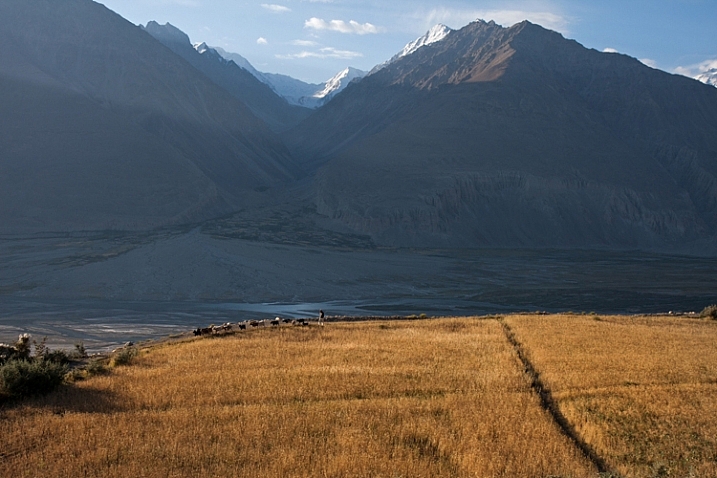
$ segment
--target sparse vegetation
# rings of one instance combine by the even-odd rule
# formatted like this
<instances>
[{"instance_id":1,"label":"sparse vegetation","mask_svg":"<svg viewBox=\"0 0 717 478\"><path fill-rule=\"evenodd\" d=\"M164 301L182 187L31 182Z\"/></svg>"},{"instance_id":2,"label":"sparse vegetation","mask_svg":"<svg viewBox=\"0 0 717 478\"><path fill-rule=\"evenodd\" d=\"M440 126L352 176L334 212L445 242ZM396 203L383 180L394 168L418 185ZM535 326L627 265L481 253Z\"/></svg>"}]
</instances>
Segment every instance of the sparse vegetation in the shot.
<instances>
[{"instance_id":1,"label":"sparse vegetation","mask_svg":"<svg viewBox=\"0 0 717 478\"><path fill-rule=\"evenodd\" d=\"M713 304L706 307L701 311L700 316L704 318L708 318L713 320L717 320L717 304Z\"/></svg>"},{"instance_id":2,"label":"sparse vegetation","mask_svg":"<svg viewBox=\"0 0 717 478\"><path fill-rule=\"evenodd\" d=\"M14 346L2 346L3 352L0 358L0 400L4 397L15 398L24 397L49 393L62 383L65 375L68 370L66 364L68 360L63 351L52 352L46 347L45 338L40 343L33 341L36 351L34 358L30 356L31 343L29 334L21 334Z\"/></svg>"},{"instance_id":3,"label":"sparse vegetation","mask_svg":"<svg viewBox=\"0 0 717 478\"><path fill-rule=\"evenodd\" d=\"M27 462L51 464L54 476L266 476L311 477L317 476L508 477L537 476L587 477L716 476L717 359L715 323L675 318L614 317L529 315L478 319L428 319L422 321L335 323L330 327L281 327L228 335L216 340L198 340L154 347L146 353L126 352L138 366L115 368L112 374L93 374L86 368L89 379L2 411L0 426L0 476L35 476L38 470L26 468ZM572 430L604 460L609 471L601 472L561 429L534 389L536 374ZM525 374L524 358L532 363L532 374Z\"/></svg>"},{"instance_id":4,"label":"sparse vegetation","mask_svg":"<svg viewBox=\"0 0 717 478\"><path fill-rule=\"evenodd\" d=\"M139 352L137 348L133 346L126 346L117 351L113 353L109 363L111 367L124 366L131 364Z\"/></svg>"},{"instance_id":5,"label":"sparse vegetation","mask_svg":"<svg viewBox=\"0 0 717 478\"><path fill-rule=\"evenodd\" d=\"M85 371L86 371L88 375L92 376L93 375L102 375L108 373L107 360L99 358L97 359L93 359L89 361L85 367Z\"/></svg>"},{"instance_id":6,"label":"sparse vegetation","mask_svg":"<svg viewBox=\"0 0 717 478\"><path fill-rule=\"evenodd\" d=\"M62 364L46 360L38 359L29 361L23 360L12 360L0 367L0 393L13 398L45 394L50 392L62 383L68 368Z\"/></svg>"}]
</instances>

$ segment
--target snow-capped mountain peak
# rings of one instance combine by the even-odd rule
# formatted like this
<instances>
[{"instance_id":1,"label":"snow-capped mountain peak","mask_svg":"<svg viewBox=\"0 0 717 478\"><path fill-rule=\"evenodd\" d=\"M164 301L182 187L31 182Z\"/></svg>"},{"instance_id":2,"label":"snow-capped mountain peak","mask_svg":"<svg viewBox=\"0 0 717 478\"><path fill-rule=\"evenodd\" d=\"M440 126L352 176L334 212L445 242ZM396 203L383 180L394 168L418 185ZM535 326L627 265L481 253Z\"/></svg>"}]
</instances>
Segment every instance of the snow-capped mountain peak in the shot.
<instances>
[{"instance_id":1,"label":"snow-capped mountain peak","mask_svg":"<svg viewBox=\"0 0 717 478\"><path fill-rule=\"evenodd\" d=\"M345 88L353 79L361 78L367 74L365 72L351 67L348 67L337 74L326 82L323 89L312 95L314 98L327 99L333 96Z\"/></svg>"},{"instance_id":2,"label":"snow-capped mountain peak","mask_svg":"<svg viewBox=\"0 0 717 478\"><path fill-rule=\"evenodd\" d=\"M385 62L374 67L369 73L369 76L381 70L387 66L406 56L413 54L422 47L438 42L446 38L454 30L442 24L437 24L427 32L427 33L406 45L401 51Z\"/></svg>"},{"instance_id":3,"label":"snow-capped mountain peak","mask_svg":"<svg viewBox=\"0 0 717 478\"><path fill-rule=\"evenodd\" d=\"M708 84L717 87L717 68L712 68L708 70L701 73L694 78L706 84Z\"/></svg>"},{"instance_id":4,"label":"snow-capped mountain peak","mask_svg":"<svg viewBox=\"0 0 717 478\"><path fill-rule=\"evenodd\" d=\"M412 54L420 48L442 40L448 36L453 30L442 24L438 24L433 27L423 36L407 44L399 54L395 56L392 60Z\"/></svg>"},{"instance_id":5,"label":"snow-capped mountain peak","mask_svg":"<svg viewBox=\"0 0 717 478\"><path fill-rule=\"evenodd\" d=\"M207 52L210 48L205 42L200 42L202 43L195 43L193 46L196 51L201 54L203 54Z\"/></svg>"}]
</instances>

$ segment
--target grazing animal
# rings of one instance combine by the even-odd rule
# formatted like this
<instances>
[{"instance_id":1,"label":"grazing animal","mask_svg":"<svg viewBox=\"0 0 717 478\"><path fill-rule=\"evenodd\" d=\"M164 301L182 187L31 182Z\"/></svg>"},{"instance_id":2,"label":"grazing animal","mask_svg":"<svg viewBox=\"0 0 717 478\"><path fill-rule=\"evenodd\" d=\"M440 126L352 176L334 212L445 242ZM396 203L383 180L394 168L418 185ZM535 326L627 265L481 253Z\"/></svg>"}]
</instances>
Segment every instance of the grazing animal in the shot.
<instances>
[{"instance_id":1,"label":"grazing animal","mask_svg":"<svg viewBox=\"0 0 717 478\"><path fill-rule=\"evenodd\" d=\"M273 326L279 326L281 321L282 320L278 317L274 318L276 319L270 321L270 324Z\"/></svg>"},{"instance_id":2,"label":"grazing animal","mask_svg":"<svg viewBox=\"0 0 717 478\"><path fill-rule=\"evenodd\" d=\"M226 323L218 326L212 326L212 333L217 334L230 332L232 330L232 326L230 323Z\"/></svg>"},{"instance_id":3,"label":"grazing animal","mask_svg":"<svg viewBox=\"0 0 717 478\"><path fill-rule=\"evenodd\" d=\"M286 318L281 321L286 324L293 322L292 321L292 319Z\"/></svg>"},{"instance_id":4,"label":"grazing animal","mask_svg":"<svg viewBox=\"0 0 717 478\"><path fill-rule=\"evenodd\" d=\"M259 322L255 320L251 320L249 323L250 326L253 327L257 327L259 326Z\"/></svg>"},{"instance_id":5,"label":"grazing animal","mask_svg":"<svg viewBox=\"0 0 717 478\"><path fill-rule=\"evenodd\" d=\"M246 330L247 328L247 327L246 323L241 323L239 324L238 325L240 330Z\"/></svg>"}]
</instances>

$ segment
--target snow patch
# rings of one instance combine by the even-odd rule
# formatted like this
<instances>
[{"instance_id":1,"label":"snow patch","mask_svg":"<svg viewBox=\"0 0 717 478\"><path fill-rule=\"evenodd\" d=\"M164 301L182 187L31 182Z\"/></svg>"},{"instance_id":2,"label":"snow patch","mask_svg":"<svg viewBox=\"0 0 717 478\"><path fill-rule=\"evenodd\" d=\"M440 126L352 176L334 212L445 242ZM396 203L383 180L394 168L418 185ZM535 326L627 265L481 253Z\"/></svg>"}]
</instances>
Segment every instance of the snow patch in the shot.
<instances>
[{"instance_id":1,"label":"snow patch","mask_svg":"<svg viewBox=\"0 0 717 478\"><path fill-rule=\"evenodd\" d=\"M433 27L425 34L417 39L407 44L402 50L387 61L374 67L369 73L369 75L373 74L404 57L411 55L421 48L444 40L454 30L442 24L438 24Z\"/></svg>"}]
</instances>

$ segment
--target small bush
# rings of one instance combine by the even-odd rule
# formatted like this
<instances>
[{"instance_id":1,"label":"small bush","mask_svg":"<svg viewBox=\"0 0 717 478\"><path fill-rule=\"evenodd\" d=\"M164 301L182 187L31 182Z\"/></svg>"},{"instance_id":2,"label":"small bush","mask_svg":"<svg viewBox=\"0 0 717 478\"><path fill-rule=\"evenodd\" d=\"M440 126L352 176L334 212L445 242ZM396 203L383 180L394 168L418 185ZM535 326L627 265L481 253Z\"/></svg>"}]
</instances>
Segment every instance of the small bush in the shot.
<instances>
[{"instance_id":1,"label":"small bush","mask_svg":"<svg viewBox=\"0 0 717 478\"><path fill-rule=\"evenodd\" d=\"M135 347L124 347L115 353L111 358L110 365L114 367L117 366L122 366L129 365L138 354L138 349Z\"/></svg>"},{"instance_id":2,"label":"small bush","mask_svg":"<svg viewBox=\"0 0 717 478\"><path fill-rule=\"evenodd\" d=\"M62 364L68 364L70 361L70 357L66 351L62 350L56 350L47 352L45 356L45 360L55 363Z\"/></svg>"},{"instance_id":3,"label":"small bush","mask_svg":"<svg viewBox=\"0 0 717 478\"><path fill-rule=\"evenodd\" d=\"M70 356L75 357L80 359L88 357L84 344L82 341L79 342L75 344L75 349Z\"/></svg>"},{"instance_id":4,"label":"small bush","mask_svg":"<svg viewBox=\"0 0 717 478\"><path fill-rule=\"evenodd\" d=\"M95 360L90 360L85 368L86 372L90 375L101 375L107 373L108 371L105 360L101 359L93 359Z\"/></svg>"},{"instance_id":5,"label":"small bush","mask_svg":"<svg viewBox=\"0 0 717 478\"><path fill-rule=\"evenodd\" d=\"M45 360L36 360L32 361L20 360L13 360L0 367L0 392L11 397L22 397L45 394L50 392L59 386L63 381L64 377L68 370L65 365Z\"/></svg>"},{"instance_id":6,"label":"small bush","mask_svg":"<svg viewBox=\"0 0 717 478\"><path fill-rule=\"evenodd\" d=\"M701 317L705 318L709 318L713 320L717 320L717 304L713 304L704 308L700 314Z\"/></svg>"},{"instance_id":7,"label":"small bush","mask_svg":"<svg viewBox=\"0 0 717 478\"><path fill-rule=\"evenodd\" d=\"M72 383L84 380L88 375L86 371L78 368L73 368L67 373L64 378L65 382Z\"/></svg>"}]
</instances>

